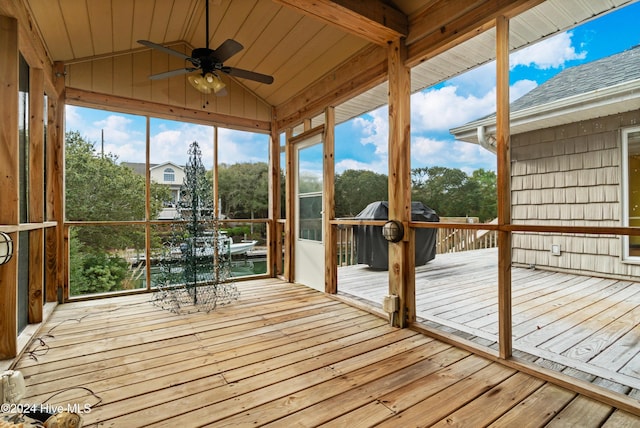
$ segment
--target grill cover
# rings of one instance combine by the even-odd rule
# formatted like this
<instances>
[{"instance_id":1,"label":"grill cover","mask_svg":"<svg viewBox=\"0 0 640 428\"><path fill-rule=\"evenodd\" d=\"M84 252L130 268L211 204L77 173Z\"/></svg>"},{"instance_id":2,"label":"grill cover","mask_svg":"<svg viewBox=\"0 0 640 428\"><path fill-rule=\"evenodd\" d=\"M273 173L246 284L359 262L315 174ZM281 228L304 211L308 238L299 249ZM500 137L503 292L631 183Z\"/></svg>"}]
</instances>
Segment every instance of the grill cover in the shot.
<instances>
[{"instance_id":1,"label":"grill cover","mask_svg":"<svg viewBox=\"0 0 640 428\"><path fill-rule=\"evenodd\" d=\"M357 237L357 258L359 264L368 264L372 269L388 270L388 242L383 238L381 226L355 226ZM415 266L423 265L435 258L437 229L417 229L415 233L416 240L415 251ZM378 201L368 204L355 218L363 220L388 220L388 201ZM435 211L420 202L412 202L411 217L412 221L439 222L439 217Z\"/></svg>"}]
</instances>

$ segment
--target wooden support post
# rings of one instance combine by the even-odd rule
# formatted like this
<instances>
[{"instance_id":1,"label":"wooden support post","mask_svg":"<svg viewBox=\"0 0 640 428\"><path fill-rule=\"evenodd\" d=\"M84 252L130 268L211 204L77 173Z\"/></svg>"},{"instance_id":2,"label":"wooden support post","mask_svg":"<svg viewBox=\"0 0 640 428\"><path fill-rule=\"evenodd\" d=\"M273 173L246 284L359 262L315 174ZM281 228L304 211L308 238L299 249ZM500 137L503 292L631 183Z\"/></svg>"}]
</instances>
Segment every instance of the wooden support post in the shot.
<instances>
[{"instance_id":1,"label":"wooden support post","mask_svg":"<svg viewBox=\"0 0 640 428\"><path fill-rule=\"evenodd\" d=\"M144 264L145 272L145 278L146 288L149 292L153 284L151 282L151 251L152 233L150 221L151 221L151 186L150 163L150 116L145 116L145 125L146 129L145 134L145 199L145 219L146 221L144 226L145 232L145 260L148 261Z\"/></svg>"},{"instance_id":2,"label":"wooden support post","mask_svg":"<svg viewBox=\"0 0 640 428\"><path fill-rule=\"evenodd\" d=\"M497 68L496 78L497 94L496 127L497 151L497 187L498 209L498 226L510 225L511 221L511 203L510 132L509 83L509 19L503 16L496 18L496 46ZM503 229L498 229L498 297L499 319L499 353L501 358L509 358L512 353L512 315L511 282L511 263L512 259L511 232Z\"/></svg>"},{"instance_id":3,"label":"wooden support post","mask_svg":"<svg viewBox=\"0 0 640 428\"><path fill-rule=\"evenodd\" d=\"M213 165L212 173L213 189L213 195L212 193L214 214L215 218L219 218L221 210L219 203L219 190L218 186L219 180L219 170L218 166L219 158L219 136L218 127L214 125L213 130L213 157L212 161Z\"/></svg>"},{"instance_id":4,"label":"wooden support post","mask_svg":"<svg viewBox=\"0 0 640 428\"><path fill-rule=\"evenodd\" d=\"M46 184L45 205L47 221L59 221L61 214L63 193L62 181L63 155L63 147L59 145L63 126L58 121L60 115L59 111L65 107L56 94L48 94L47 119L45 157L46 165ZM51 302L56 302L60 283L58 237L58 229L61 225L54 228L47 228L45 232L45 300Z\"/></svg>"},{"instance_id":5,"label":"wooden support post","mask_svg":"<svg viewBox=\"0 0 640 428\"><path fill-rule=\"evenodd\" d=\"M411 246L408 239L411 235L408 229L408 223L411 218L410 145L410 69L405 65L406 53L406 47L402 38L389 44L388 50L389 92L389 178L388 186L389 192L389 219L398 220L405 226L405 239L397 243L389 243L389 294L399 296L400 308L394 319L394 326L403 327L414 318L415 308L411 306L416 296L408 297L415 292L415 259L413 253L409 253Z\"/></svg>"},{"instance_id":6,"label":"wooden support post","mask_svg":"<svg viewBox=\"0 0 640 428\"><path fill-rule=\"evenodd\" d=\"M44 219L44 95L44 73L42 69L30 68L29 97L29 111L30 115L29 132L29 149L28 153L29 161L29 223L42 223ZM44 274L44 230L40 228L29 231L29 268L28 323L34 323L42 322Z\"/></svg>"},{"instance_id":7,"label":"wooden support post","mask_svg":"<svg viewBox=\"0 0 640 428\"><path fill-rule=\"evenodd\" d=\"M65 189L63 180L65 164L64 156L65 144L64 126L65 120L65 92L64 63L57 62L54 66L57 101L53 114L53 123L48 127L49 137L47 143L52 145L51 157L48 161L51 167L47 171L47 199L51 216L48 220L57 222L55 234L55 256L56 282L47 287L51 292L53 299L61 302L68 298L68 273L69 269L67 257L65 250L64 211ZM47 254L49 254L49 247L47 243ZM47 291L47 300L49 300L49 291Z\"/></svg>"},{"instance_id":8,"label":"wooden support post","mask_svg":"<svg viewBox=\"0 0 640 428\"><path fill-rule=\"evenodd\" d=\"M334 154L335 146L335 111L334 107L327 107L325 110L325 122L323 140L323 188L323 222L325 258L325 293L337 294L337 233L336 228L329 223L335 216L335 158Z\"/></svg>"},{"instance_id":9,"label":"wooden support post","mask_svg":"<svg viewBox=\"0 0 640 428\"><path fill-rule=\"evenodd\" d=\"M272 277L276 276L283 273L282 252L283 248L282 244L282 240L279 232L280 228L278 222L281 217L281 205L280 142L279 135L276 128L275 113L274 107L272 117L270 137L269 164L269 200L268 204L269 208L268 241L268 246L269 250L268 259L270 263L270 273Z\"/></svg>"},{"instance_id":10,"label":"wooden support post","mask_svg":"<svg viewBox=\"0 0 640 428\"><path fill-rule=\"evenodd\" d=\"M285 235L285 252L283 274L285 280L291 282L295 281L294 274L294 259L293 242L295 233L294 229L295 225L294 217L295 209L294 203L295 185L295 179L293 176L294 148L290 141L293 136L293 130L289 127L286 131L285 153L286 161L286 170L285 185L286 191L285 208L286 212Z\"/></svg>"},{"instance_id":11,"label":"wooden support post","mask_svg":"<svg viewBox=\"0 0 640 428\"><path fill-rule=\"evenodd\" d=\"M3 122L0 129L0 195L2 206L0 213L0 225L17 225L19 221L19 160L18 127L19 60L18 41L18 23L16 19L0 15L0 83L0 116ZM0 359L14 358L17 353L17 325L18 243L18 232L9 234L14 242L14 255L8 263L0 266Z\"/></svg>"}]
</instances>

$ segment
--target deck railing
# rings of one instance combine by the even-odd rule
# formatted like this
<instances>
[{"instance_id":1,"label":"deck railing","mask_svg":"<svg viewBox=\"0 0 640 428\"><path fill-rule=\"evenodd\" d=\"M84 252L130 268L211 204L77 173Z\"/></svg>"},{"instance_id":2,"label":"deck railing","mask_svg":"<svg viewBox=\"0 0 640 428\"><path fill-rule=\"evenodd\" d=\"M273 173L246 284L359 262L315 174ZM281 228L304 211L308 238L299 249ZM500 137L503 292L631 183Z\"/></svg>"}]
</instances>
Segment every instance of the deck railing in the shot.
<instances>
[{"instance_id":1,"label":"deck railing","mask_svg":"<svg viewBox=\"0 0 640 428\"><path fill-rule=\"evenodd\" d=\"M436 242L436 254L450 253L487 248L492 248L497 246L497 234L495 230L484 230L453 228L438 228ZM337 262L338 266L347 266L357 264L357 226L340 225L337 229L337 250L338 258ZM439 220L448 223L479 223L478 217L444 217ZM489 223L495 223L495 220Z\"/></svg>"},{"instance_id":2,"label":"deck railing","mask_svg":"<svg viewBox=\"0 0 640 428\"><path fill-rule=\"evenodd\" d=\"M337 252L338 256L338 266L347 266L357 264L356 239L355 227L338 227L337 242L338 248Z\"/></svg>"},{"instance_id":3,"label":"deck railing","mask_svg":"<svg viewBox=\"0 0 640 428\"><path fill-rule=\"evenodd\" d=\"M436 244L436 254L451 253L486 248L492 248L497 246L497 234L495 230L457 229L459 228L439 228ZM441 221L449 223L479 223L478 217L442 217Z\"/></svg>"}]
</instances>

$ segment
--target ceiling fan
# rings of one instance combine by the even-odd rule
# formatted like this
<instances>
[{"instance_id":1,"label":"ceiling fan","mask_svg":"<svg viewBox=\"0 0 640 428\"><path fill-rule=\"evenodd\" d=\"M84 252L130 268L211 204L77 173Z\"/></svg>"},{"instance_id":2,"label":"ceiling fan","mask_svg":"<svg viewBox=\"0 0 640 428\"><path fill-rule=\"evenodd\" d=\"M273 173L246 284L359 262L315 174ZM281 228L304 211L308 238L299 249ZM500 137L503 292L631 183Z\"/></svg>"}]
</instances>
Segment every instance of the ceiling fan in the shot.
<instances>
[{"instance_id":1,"label":"ceiling fan","mask_svg":"<svg viewBox=\"0 0 640 428\"><path fill-rule=\"evenodd\" d=\"M213 92L217 95L226 95L225 85L219 77L219 72L225 73L235 77L267 84L271 84L274 80L272 76L224 65L225 61L243 49L240 43L232 39L227 39L215 50L209 49L209 1L205 0L206 6L206 47L193 49L190 56L158 44L145 40L137 40L140 44L183 59L189 62L191 66L148 76L152 80L157 80L199 71L199 73L192 74L187 77L192 86L202 93L209 94Z\"/></svg>"}]
</instances>

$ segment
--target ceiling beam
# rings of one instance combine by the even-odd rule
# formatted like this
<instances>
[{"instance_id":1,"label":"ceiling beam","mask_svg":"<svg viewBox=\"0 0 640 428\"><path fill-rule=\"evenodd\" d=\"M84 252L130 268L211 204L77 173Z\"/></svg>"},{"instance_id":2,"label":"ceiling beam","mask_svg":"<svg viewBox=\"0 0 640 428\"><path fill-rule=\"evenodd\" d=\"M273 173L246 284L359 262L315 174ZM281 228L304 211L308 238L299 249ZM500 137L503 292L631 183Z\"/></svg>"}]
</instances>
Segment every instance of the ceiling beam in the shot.
<instances>
[{"instance_id":1,"label":"ceiling beam","mask_svg":"<svg viewBox=\"0 0 640 428\"><path fill-rule=\"evenodd\" d=\"M415 42L408 46L407 66L412 67L494 26L496 17L501 16L511 18L535 6L545 0L485 0L481 1L455 0L438 0L412 16L408 38ZM362 51L289 100L276 107L278 129L299 124L303 119L317 116L328 105L336 106L348 99L362 93L387 80L387 68L386 47L373 47ZM297 4L299 0L274 0ZM322 4L333 3L326 0L313 2Z\"/></svg>"},{"instance_id":2,"label":"ceiling beam","mask_svg":"<svg viewBox=\"0 0 640 428\"><path fill-rule=\"evenodd\" d=\"M214 125L227 128L251 132L259 132L268 133L271 129L271 122L262 120L242 118L224 114L173 106L165 104L94 92L70 87L66 87L65 92L65 102L70 105L75 105L83 107L96 108L109 111L136 114L148 114L152 116L170 120L180 120L207 125Z\"/></svg>"},{"instance_id":3,"label":"ceiling beam","mask_svg":"<svg viewBox=\"0 0 640 428\"><path fill-rule=\"evenodd\" d=\"M463 16L486 1L482 0L435 0L419 10L410 16L409 26L410 30L405 44L409 45L428 35L441 30L449 23Z\"/></svg>"},{"instance_id":4,"label":"ceiling beam","mask_svg":"<svg viewBox=\"0 0 640 428\"><path fill-rule=\"evenodd\" d=\"M495 26L495 19L499 16L511 18L543 2L545 0L492 0L488 1L448 0L439 0L411 17L410 30L407 42L409 47L407 65L412 67L449 49Z\"/></svg>"},{"instance_id":5,"label":"ceiling beam","mask_svg":"<svg viewBox=\"0 0 640 428\"><path fill-rule=\"evenodd\" d=\"M299 13L304 14L339 27L344 31L358 36L378 45L385 45L389 42L407 36L409 27L408 17L401 12L378 0L359 1L355 0L316 0L311 2L307 0L273 0L295 10Z\"/></svg>"},{"instance_id":6,"label":"ceiling beam","mask_svg":"<svg viewBox=\"0 0 640 428\"><path fill-rule=\"evenodd\" d=\"M277 128L280 130L300 124L305 119L311 118L319 114L328 106L336 106L356 95L374 87L386 81L387 71L387 48L371 45L320 79L293 98L277 107L275 111Z\"/></svg>"}]
</instances>

